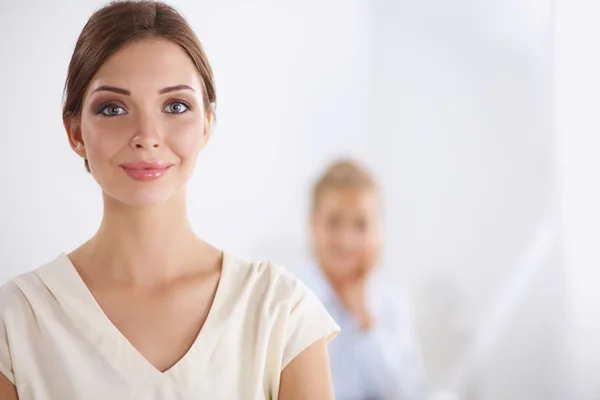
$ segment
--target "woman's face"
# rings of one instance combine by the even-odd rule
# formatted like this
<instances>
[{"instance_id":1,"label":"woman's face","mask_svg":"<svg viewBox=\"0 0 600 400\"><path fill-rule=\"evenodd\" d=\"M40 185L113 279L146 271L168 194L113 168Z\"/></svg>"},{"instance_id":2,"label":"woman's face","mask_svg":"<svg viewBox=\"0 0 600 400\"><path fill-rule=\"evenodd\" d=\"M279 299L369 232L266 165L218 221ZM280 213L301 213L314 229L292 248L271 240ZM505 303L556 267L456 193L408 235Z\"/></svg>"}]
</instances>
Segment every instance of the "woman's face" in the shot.
<instances>
[{"instance_id":1,"label":"woman's face","mask_svg":"<svg viewBox=\"0 0 600 400\"><path fill-rule=\"evenodd\" d=\"M92 175L107 195L120 202L130 205L153 205L163 203L176 194L182 194L195 165L198 154L208 140L210 132L208 118L204 110L201 79L192 61L182 48L166 39L156 38L145 38L128 43L105 62L93 78L85 95L80 119L66 124L71 143L76 152L88 161Z\"/></svg>"},{"instance_id":2,"label":"woman's face","mask_svg":"<svg viewBox=\"0 0 600 400\"><path fill-rule=\"evenodd\" d=\"M376 191L350 188L332 188L324 192L318 200L312 222L314 246L317 258L321 267L330 279L340 282L357 278L365 275L373 269L376 263L380 244L380 200Z\"/></svg>"}]
</instances>

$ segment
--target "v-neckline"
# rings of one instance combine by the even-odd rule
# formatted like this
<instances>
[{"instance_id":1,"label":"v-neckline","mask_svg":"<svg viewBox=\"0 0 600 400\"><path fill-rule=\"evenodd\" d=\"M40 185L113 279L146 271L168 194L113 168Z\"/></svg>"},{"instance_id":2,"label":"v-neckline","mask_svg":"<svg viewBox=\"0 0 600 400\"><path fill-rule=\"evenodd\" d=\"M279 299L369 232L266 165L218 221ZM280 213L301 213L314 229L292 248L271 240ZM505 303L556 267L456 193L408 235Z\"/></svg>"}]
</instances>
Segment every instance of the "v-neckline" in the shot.
<instances>
[{"instance_id":1,"label":"v-neckline","mask_svg":"<svg viewBox=\"0 0 600 400\"><path fill-rule=\"evenodd\" d=\"M37 274L52 292L65 311L69 319L94 346L107 362L134 386L147 389L148 385L157 384L165 379L173 379L179 387L193 391L203 368L203 359L199 353L202 349L210 347L214 338L211 332L222 303L229 271L230 260L228 254L223 252L220 275L215 294L206 318L192 345L180 359L163 373L149 361L112 322L101 307L85 283L67 254L63 253L51 264L38 270Z\"/></svg>"}]
</instances>

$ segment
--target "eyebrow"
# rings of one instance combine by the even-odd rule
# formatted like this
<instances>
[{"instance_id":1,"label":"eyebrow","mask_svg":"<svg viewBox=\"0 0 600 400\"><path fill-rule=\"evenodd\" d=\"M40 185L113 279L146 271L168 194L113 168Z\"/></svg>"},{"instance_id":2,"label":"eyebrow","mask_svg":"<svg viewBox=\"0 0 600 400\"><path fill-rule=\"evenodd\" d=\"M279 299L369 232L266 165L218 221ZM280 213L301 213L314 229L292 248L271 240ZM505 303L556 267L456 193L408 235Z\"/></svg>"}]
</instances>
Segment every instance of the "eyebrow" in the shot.
<instances>
[{"instance_id":1,"label":"eyebrow","mask_svg":"<svg viewBox=\"0 0 600 400\"><path fill-rule=\"evenodd\" d=\"M184 90L190 90L195 93L194 89L187 85L181 84L182 85L177 85L164 88L160 90L159 89L159 94L163 94L168 93L175 91Z\"/></svg>"},{"instance_id":2,"label":"eyebrow","mask_svg":"<svg viewBox=\"0 0 600 400\"><path fill-rule=\"evenodd\" d=\"M131 95L131 91L113 86L103 85L95 89L92 93L103 91L107 91L129 96ZM176 85L163 88L163 89L159 90L158 94L164 94L176 91L183 90L190 90L195 93L194 89L187 85L181 84L180 85Z\"/></svg>"},{"instance_id":3,"label":"eyebrow","mask_svg":"<svg viewBox=\"0 0 600 400\"><path fill-rule=\"evenodd\" d=\"M128 90L116 87L104 85L100 86L93 91L93 93L103 91L107 91L116 93L129 96L131 95L131 92Z\"/></svg>"}]
</instances>

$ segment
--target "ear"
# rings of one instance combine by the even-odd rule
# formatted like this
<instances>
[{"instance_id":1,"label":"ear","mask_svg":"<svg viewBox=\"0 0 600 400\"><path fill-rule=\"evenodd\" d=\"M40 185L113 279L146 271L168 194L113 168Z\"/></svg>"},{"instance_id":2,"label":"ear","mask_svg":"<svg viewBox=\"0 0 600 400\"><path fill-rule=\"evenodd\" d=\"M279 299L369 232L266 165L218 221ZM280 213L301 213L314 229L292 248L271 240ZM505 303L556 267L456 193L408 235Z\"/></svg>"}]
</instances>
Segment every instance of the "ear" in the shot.
<instances>
[{"instance_id":1,"label":"ear","mask_svg":"<svg viewBox=\"0 0 600 400\"><path fill-rule=\"evenodd\" d=\"M203 126L202 139L200 149L204 148L208 142L211 136L211 130L212 114L209 110L205 115Z\"/></svg>"},{"instance_id":2,"label":"ear","mask_svg":"<svg viewBox=\"0 0 600 400\"><path fill-rule=\"evenodd\" d=\"M81 125L79 120L75 118L71 118L64 121L65 128L69 141L70 145L74 152L84 159L87 159L87 156L84 142L83 141L81 129Z\"/></svg>"},{"instance_id":3,"label":"ear","mask_svg":"<svg viewBox=\"0 0 600 400\"><path fill-rule=\"evenodd\" d=\"M203 134L205 143L206 141L207 143L210 138L211 134L211 130L213 118L213 112L209 110L206 114L204 121L204 127Z\"/></svg>"}]
</instances>

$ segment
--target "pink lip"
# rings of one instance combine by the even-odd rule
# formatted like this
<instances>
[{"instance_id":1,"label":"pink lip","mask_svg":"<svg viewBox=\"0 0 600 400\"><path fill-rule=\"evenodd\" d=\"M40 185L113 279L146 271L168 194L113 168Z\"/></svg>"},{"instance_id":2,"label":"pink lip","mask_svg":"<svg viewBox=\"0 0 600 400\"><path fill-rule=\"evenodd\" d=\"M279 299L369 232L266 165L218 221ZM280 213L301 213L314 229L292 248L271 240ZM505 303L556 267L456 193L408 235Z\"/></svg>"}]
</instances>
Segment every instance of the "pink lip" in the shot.
<instances>
[{"instance_id":1,"label":"pink lip","mask_svg":"<svg viewBox=\"0 0 600 400\"><path fill-rule=\"evenodd\" d=\"M163 161L139 161L141 162L124 163L120 165L123 168L124 172L134 179L142 181L150 181L159 179L164 175L173 164Z\"/></svg>"}]
</instances>

